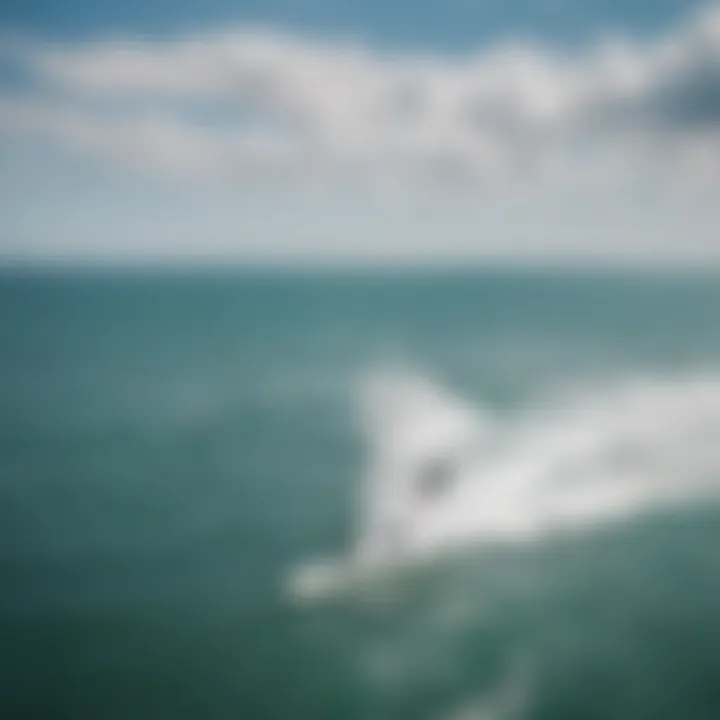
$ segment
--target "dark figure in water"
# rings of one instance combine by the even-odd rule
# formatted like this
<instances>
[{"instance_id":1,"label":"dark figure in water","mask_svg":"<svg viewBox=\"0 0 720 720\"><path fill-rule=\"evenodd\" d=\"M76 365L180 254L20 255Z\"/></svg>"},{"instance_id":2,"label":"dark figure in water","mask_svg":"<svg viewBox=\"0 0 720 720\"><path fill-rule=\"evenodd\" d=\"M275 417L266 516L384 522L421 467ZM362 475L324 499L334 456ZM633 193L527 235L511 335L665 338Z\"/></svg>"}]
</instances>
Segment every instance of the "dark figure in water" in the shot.
<instances>
[{"instance_id":1,"label":"dark figure in water","mask_svg":"<svg viewBox=\"0 0 720 720\"><path fill-rule=\"evenodd\" d=\"M422 502L433 502L443 495L451 486L457 467L451 458L445 457L436 457L429 460L419 467L413 487L414 491ZM412 519L408 518L406 522L402 523L397 522L386 525L384 529L384 536L386 547L396 553L400 553L405 549L412 526Z\"/></svg>"},{"instance_id":2,"label":"dark figure in water","mask_svg":"<svg viewBox=\"0 0 720 720\"><path fill-rule=\"evenodd\" d=\"M450 458L444 457L439 457L431 459L419 468L416 485L418 495L423 499L433 501L443 494L451 485L456 469L455 463Z\"/></svg>"}]
</instances>

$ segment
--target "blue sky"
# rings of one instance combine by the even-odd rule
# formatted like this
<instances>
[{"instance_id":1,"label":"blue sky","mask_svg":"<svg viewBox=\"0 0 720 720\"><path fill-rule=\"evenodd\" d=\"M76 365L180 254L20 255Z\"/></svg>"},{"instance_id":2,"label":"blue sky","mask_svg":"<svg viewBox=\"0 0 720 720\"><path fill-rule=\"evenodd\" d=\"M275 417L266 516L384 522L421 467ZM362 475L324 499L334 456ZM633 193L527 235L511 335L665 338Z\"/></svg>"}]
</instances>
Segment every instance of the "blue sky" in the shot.
<instances>
[{"instance_id":1,"label":"blue sky","mask_svg":"<svg viewBox=\"0 0 720 720\"><path fill-rule=\"evenodd\" d=\"M216 27L225 24L266 24L314 34L354 36L389 47L408 46L452 52L469 49L510 36L527 36L575 44L592 40L600 28L620 28L637 36L649 35L673 26L702 4L697 0L539 0L424 0L420 2L369 0L256 0L241 2L229 0L183 0L152 2L145 0L105 1L82 0L60 3L49 0L6 0L0 9L0 21L4 26L45 37L75 39L111 34L141 34L164 35Z\"/></svg>"},{"instance_id":2,"label":"blue sky","mask_svg":"<svg viewBox=\"0 0 720 720\"><path fill-rule=\"evenodd\" d=\"M720 262L718 194L720 175L720 5L688 0L606 0L425 0L388 3L305 0L172 2L51 2L8 0L0 8L0 260L44 260L328 263L407 263L508 262L714 265Z\"/></svg>"}]
</instances>

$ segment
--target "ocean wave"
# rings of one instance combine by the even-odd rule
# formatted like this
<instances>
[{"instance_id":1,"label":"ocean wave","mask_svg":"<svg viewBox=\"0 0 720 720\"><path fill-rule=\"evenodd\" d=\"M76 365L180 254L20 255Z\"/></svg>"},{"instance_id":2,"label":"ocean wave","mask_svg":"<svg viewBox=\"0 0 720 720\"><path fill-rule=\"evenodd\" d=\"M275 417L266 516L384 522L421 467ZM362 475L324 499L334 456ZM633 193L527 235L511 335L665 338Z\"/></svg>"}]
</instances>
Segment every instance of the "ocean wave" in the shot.
<instances>
[{"instance_id":1,"label":"ocean wave","mask_svg":"<svg viewBox=\"0 0 720 720\"><path fill-rule=\"evenodd\" d=\"M720 485L720 378L714 374L636 378L589 389L566 390L508 415L473 404L418 373L396 372L375 374L361 388L359 406L367 447L366 475L360 501L357 542L343 560L309 563L291 576L290 589L296 596L320 596L357 578L408 564L422 563L453 550L491 543L530 543L561 532L588 530L601 524L691 500L717 498Z\"/></svg>"}]
</instances>

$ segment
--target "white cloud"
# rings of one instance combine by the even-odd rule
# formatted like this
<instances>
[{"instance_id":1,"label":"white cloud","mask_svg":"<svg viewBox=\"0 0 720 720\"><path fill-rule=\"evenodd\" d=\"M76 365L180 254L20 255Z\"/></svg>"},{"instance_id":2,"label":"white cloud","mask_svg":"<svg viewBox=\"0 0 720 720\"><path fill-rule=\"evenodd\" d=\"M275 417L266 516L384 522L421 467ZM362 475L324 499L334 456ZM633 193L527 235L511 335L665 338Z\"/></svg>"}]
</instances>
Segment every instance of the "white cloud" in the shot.
<instances>
[{"instance_id":1,"label":"white cloud","mask_svg":"<svg viewBox=\"0 0 720 720\"><path fill-rule=\"evenodd\" d=\"M34 80L25 95L0 94L0 131L14 136L41 137L99 158L177 175L226 179L380 183L404 187L426 182L469 188L495 186L517 178L538 182L549 175L578 178L642 174L674 180L715 181L720 173L720 10L717 6L661 39L643 44L615 37L575 55L522 44L509 44L462 57L384 53L359 45L304 40L268 31L242 30L162 40L100 41L80 45L36 43L24 45L16 59Z\"/></svg>"}]
</instances>

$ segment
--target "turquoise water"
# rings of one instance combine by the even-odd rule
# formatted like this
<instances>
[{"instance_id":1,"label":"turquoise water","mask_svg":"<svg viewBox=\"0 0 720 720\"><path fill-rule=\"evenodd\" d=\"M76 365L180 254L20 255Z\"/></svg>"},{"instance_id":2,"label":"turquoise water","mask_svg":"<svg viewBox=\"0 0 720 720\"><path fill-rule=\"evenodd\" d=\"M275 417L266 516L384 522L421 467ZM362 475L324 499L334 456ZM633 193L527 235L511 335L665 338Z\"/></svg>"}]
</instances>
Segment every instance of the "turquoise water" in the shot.
<instances>
[{"instance_id":1,"label":"turquoise water","mask_svg":"<svg viewBox=\"0 0 720 720\"><path fill-rule=\"evenodd\" d=\"M283 592L287 572L312 557L341 552L352 540L364 455L352 406L357 378L386 363L412 364L498 414L513 415L564 387L595 387L639 377L665 378L720 375L720 280L694 277L508 272L421 274L119 273L6 271L0 280L0 559L1 717L23 718L294 718L720 718L720 510L706 500L526 546L484 548L456 562L443 562L373 599L301 608Z\"/></svg>"}]
</instances>

